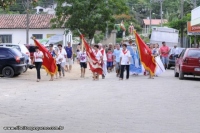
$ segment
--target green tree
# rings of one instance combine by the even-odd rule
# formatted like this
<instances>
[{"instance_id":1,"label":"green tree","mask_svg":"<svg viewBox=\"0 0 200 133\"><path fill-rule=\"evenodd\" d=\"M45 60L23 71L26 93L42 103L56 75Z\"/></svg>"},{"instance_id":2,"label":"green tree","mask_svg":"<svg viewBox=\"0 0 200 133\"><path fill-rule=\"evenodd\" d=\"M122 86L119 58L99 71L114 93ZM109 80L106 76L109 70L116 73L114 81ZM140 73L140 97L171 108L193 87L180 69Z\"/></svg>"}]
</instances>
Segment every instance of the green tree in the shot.
<instances>
[{"instance_id":1,"label":"green tree","mask_svg":"<svg viewBox=\"0 0 200 133\"><path fill-rule=\"evenodd\" d=\"M0 0L0 8L6 9L7 8L11 5L15 3L17 1L15 0Z\"/></svg>"},{"instance_id":2,"label":"green tree","mask_svg":"<svg viewBox=\"0 0 200 133\"><path fill-rule=\"evenodd\" d=\"M86 36L91 40L94 37L95 31L102 31L104 34L106 30L107 25L110 30L113 29L115 22L114 14L128 13L128 9L124 0L119 0L115 1L111 0L57 0L56 16L58 16L56 18L52 20L53 26L53 28L58 27L63 27L63 26L68 28L71 30L76 30L78 29ZM64 2L66 2L72 4L72 6L71 7L67 6L62 6Z\"/></svg>"}]
</instances>

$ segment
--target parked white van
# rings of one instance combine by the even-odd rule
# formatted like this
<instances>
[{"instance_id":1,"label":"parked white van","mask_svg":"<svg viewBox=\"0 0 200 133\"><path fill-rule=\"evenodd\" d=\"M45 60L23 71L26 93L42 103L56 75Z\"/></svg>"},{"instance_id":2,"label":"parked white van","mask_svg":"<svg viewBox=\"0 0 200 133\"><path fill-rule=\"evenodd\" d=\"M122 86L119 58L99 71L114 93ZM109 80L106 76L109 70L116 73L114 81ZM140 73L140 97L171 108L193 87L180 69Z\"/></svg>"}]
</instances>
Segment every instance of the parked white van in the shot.
<instances>
[{"instance_id":1,"label":"parked white van","mask_svg":"<svg viewBox=\"0 0 200 133\"><path fill-rule=\"evenodd\" d=\"M169 47L174 47L175 45L179 47L180 47L179 42L179 31L175 29L166 27L156 27L152 29L152 31L150 39L150 43L154 43L153 44L157 43L161 46L162 46L162 42L166 42L166 45Z\"/></svg>"}]
</instances>

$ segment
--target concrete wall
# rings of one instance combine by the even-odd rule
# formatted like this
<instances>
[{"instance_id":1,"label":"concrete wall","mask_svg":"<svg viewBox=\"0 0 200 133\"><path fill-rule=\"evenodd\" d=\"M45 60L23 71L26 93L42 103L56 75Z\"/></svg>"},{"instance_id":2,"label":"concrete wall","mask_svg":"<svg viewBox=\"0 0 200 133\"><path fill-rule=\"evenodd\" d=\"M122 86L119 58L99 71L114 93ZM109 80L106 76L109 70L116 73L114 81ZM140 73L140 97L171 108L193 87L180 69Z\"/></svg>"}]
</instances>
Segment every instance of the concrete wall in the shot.
<instances>
[{"instance_id":1,"label":"concrete wall","mask_svg":"<svg viewBox=\"0 0 200 133\"><path fill-rule=\"evenodd\" d=\"M105 45L106 44L113 43L111 44L116 44L116 35L117 31L115 30L113 30L108 38L103 40L103 41L100 42Z\"/></svg>"}]
</instances>

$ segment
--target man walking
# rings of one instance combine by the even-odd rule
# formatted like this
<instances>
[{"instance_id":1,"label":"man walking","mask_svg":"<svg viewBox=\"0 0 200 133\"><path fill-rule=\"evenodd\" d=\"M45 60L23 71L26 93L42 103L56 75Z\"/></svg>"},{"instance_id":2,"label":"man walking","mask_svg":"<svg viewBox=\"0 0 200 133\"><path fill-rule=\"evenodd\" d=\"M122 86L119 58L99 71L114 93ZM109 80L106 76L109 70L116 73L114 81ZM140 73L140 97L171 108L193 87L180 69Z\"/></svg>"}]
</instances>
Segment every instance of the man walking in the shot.
<instances>
[{"instance_id":1,"label":"man walking","mask_svg":"<svg viewBox=\"0 0 200 133\"><path fill-rule=\"evenodd\" d=\"M65 71L64 73L65 67L64 69L65 66L67 54L65 50L66 49L63 49L61 44L58 44L58 54L59 54L63 55L61 56L64 57L64 58L61 63L61 70L64 78L65 75Z\"/></svg>"},{"instance_id":2,"label":"man walking","mask_svg":"<svg viewBox=\"0 0 200 133\"><path fill-rule=\"evenodd\" d=\"M119 43L118 45L117 43L116 48L113 53L114 57L114 61L116 73L116 76L119 77L120 71L120 55L121 51Z\"/></svg>"},{"instance_id":3,"label":"man walking","mask_svg":"<svg viewBox=\"0 0 200 133\"><path fill-rule=\"evenodd\" d=\"M170 50L168 46L167 47L165 42L162 42L162 46L163 45L160 49L160 52L163 64L166 70L168 63L168 57Z\"/></svg>"},{"instance_id":4,"label":"man walking","mask_svg":"<svg viewBox=\"0 0 200 133\"><path fill-rule=\"evenodd\" d=\"M71 45L70 41L69 43L68 41L68 45L65 49L67 54L66 65L66 71L70 72L72 68L73 60L73 51ZM68 66L69 66L69 67L68 68Z\"/></svg>"}]
</instances>

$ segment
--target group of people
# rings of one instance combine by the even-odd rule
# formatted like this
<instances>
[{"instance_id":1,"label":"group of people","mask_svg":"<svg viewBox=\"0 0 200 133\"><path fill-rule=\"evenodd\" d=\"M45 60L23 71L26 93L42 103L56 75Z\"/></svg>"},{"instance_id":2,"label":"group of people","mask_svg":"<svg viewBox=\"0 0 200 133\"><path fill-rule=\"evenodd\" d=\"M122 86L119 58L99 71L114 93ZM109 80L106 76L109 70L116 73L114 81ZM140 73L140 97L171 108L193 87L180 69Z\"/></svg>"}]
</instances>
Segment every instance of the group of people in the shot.
<instances>
[{"instance_id":1,"label":"group of people","mask_svg":"<svg viewBox=\"0 0 200 133\"><path fill-rule=\"evenodd\" d=\"M123 80L124 78L124 71L126 71L126 77L125 77L128 81L130 74L135 75L143 74L145 75L149 75L149 78L152 79L160 74L165 71L166 68L168 63L168 55L170 51L169 47L166 46L165 42L163 42L161 47L160 48L158 44L150 44L149 47L151 49L152 55L148 55L154 57L156 61L157 68L156 69L155 75L151 75L147 70L145 70L139 58L139 53L137 47L132 41L133 40L129 40L129 42L125 42L121 44L118 44L114 45L110 44L106 47L101 44L101 43L94 45L91 46L93 52L95 57L98 62L102 67L102 79L105 79L106 75L111 72L115 69L116 75L116 77L119 77L119 80ZM54 59L56 60L58 71L55 76L51 74L51 78L50 81L54 81L54 77L56 78L60 77L65 76L65 72L70 72L72 68L73 60L73 50L70 43L69 42L67 47L63 48L61 44L57 45L58 47L57 49L53 49L53 44L49 44L49 51ZM86 51L84 47L80 48L80 44L77 48L76 56L77 54L77 60L80 65L81 71L81 78L84 78L87 67L88 61L90 59L88 59ZM35 65L37 72L37 82L39 82L41 78L40 74L40 70L44 56L42 52L36 47L36 51L34 54L34 59ZM99 73L95 72L93 74L93 80L99 80Z\"/></svg>"},{"instance_id":2,"label":"group of people","mask_svg":"<svg viewBox=\"0 0 200 133\"><path fill-rule=\"evenodd\" d=\"M60 79L63 75L63 77L65 76L65 72L70 72L72 68L73 60L73 51L70 43L67 44L69 45L64 48L63 47L61 44L58 44L56 49L53 49L53 44L50 44L49 47L49 52L54 59L55 59L58 70L55 75L50 74L50 81L53 81L55 76L55 78L58 78L59 75ZM42 53L36 45L35 49L33 61L33 64L35 64L35 66L37 73L37 82L39 82L41 78L40 70L42 65L43 59L44 58L43 51Z\"/></svg>"}]
</instances>

